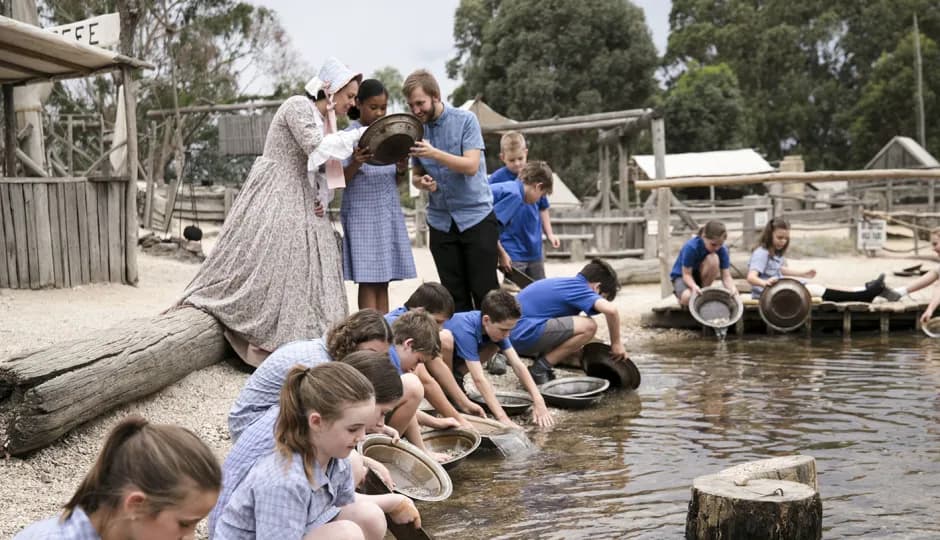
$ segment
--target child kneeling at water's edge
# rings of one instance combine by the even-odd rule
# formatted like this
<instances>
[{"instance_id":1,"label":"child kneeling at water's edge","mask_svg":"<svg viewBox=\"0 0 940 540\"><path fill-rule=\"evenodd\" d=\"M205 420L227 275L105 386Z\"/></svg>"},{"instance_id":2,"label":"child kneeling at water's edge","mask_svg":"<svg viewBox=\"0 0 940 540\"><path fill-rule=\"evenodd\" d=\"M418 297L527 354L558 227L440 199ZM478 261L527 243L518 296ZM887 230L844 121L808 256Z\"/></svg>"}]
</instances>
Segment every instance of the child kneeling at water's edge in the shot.
<instances>
[{"instance_id":1,"label":"child kneeling at water's edge","mask_svg":"<svg viewBox=\"0 0 940 540\"><path fill-rule=\"evenodd\" d=\"M701 294L701 288L709 286L720 277L722 284L735 297L738 293L730 273L730 257L728 249L724 244L727 237L727 232L724 224L717 221L709 221L699 231L697 235L686 242L681 249L670 275L675 294L681 305L687 306L693 294Z\"/></svg>"},{"instance_id":2,"label":"child kneeling at water's edge","mask_svg":"<svg viewBox=\"0 0 940 540\"><path fill-rule=\"evenodd\" d=\"M899 299L912 293L927 287L937 281L938 285L935 290L927 307L920 317L921 323L927 323L933 316L935 311L940 304L940 268L935 268L928 271L909 285L892 289L891 292ZM935 253L940 257L940 227L931 230L931 245ZM891 300L890 296L882 295Z\"/></svg>"},{"instance_id":3,"label":"child kneeling at water's edge","mask_svg":"<svg viewBox=\"0 0 940 540\"><path fill-rule=\"evenodd\" d=\"M365 376L351 366L336 361L310 368L296 366L290 371L280 395L280 409L275 430L276 450L257 461L233 494L216 525L214 537L219 540L281 538L285 539L326 540L361 538L380 540L386 533L385 512L397 523L414 523L420 527L420 517L411 500L397 494L360 498L354 492L353 469L348 458L374 421L375 397L373 386Z\"/></svg>"}]
</instances>

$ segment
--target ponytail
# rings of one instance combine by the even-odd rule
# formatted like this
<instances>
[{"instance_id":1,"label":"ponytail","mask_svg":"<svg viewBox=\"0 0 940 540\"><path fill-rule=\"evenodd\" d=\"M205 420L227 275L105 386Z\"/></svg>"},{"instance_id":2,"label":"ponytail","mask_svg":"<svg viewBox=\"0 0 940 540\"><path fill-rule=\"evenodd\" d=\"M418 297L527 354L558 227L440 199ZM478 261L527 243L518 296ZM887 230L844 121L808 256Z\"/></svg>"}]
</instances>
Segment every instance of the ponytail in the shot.
<instances>
[{"instance_id":1,"label":"ponytail","mask_svg":"<svg viewBox=\"0 0 940 540\"><path fill-rule=\"evenodd\" d=\"M392 332L382 313L372 309L362 309L339 322L328 332L326 339L328 352L333 360L340 360L357 349L360 344L368 341L377 340L387 343L392 342Z\"/></svg>"},{"instance_id":2,"label":"ponytail","mask_svg":"<svg viewBox=\"0 0 940 540\"><path fill-rule=\"evenodd\" d=\"M317 411L324 422L331 423L341 418L344 410L352 404L374 399L375 393L372 385L366 377L354 368L341 362L329 362L309 369L297 364L289 372L279 397L280 409L275 430L276 449L286 458L295 452L302 456L306 475L312 482L313 478L312 464L316 456L310 441L308 414Z\"/></svg>"},{"instance_id":3,"label":"ponytail","mask_svg":"<svg viewBox=\"0 0 940 540\"><path fill-rule=\"evenodd\" d=\"M147 497L149 510L154 516L163 509L181 503L192 491L193 483L200 491L219 491L221 484L221 469L210 449L192 432L180 426L152 424L140 416L128 416L112 429L92 468L86 475L71 498L64 506L64 518L68 518L77 506L89 514L99 510L113 510L119 508L121 499L128 488L140 490Z\"/></svg>"}]
</instances>

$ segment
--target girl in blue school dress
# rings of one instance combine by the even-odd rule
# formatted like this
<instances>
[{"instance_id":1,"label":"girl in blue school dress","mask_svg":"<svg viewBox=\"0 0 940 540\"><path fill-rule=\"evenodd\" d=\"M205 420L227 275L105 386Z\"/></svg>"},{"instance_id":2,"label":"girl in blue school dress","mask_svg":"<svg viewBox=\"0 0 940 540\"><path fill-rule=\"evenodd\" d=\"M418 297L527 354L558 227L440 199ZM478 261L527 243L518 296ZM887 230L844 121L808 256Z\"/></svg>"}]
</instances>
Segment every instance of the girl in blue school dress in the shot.
<instances>
[{"instance_id":1,"label":"girl in blue school dress","mask_svg":"<svg viewBox=\"0 0 940 540\"><path fill-rule=\"evenodd\" d=\"M235 489L216 523L213 538L217 540L243 539L332 540L349 538L382 539L386 532L385 512L396 523L414 523L420 527L420 516L411 500L400 494L361 496L354 493L354 469L348 458L376 419L375 392L370 380L353 367L339 362L330 362L310 368L299 365L292 368L280 393L280 410L274 432L275 450L256 461L244 479Z\"/></svg>"},{"instance_id":2,"label":"girl in blue school dress","mask_svg":"<svg viewBox=\"0 0 940 540\"><path fill-rule=\"evenodd\" d=\"M344 170L347 185L342 197L341 220L344 233L344 278L358 284L358 309L372 308L386 314L389 310L388 285L390 281L416 278L414 261L399 198L398 183L404 181L407 175L407 161L381 166L366 164L371 157L367 149L358 149L347 163ZM350 123L349 130L367 126L387 114L388 92L379 80L367 79L360 85L355 108L349 111L350 118L360 117Z\"/></svg>"},{"instance_id":3,"label":"girl in blue school dress","mask_svg":"<svg viewBox=\"0 0 940 540\"><path fill-rule=\"evenodd\" d=\"M214 506L221 486L221 469L211 450L191 431L177 426L151 424L139 416L128 416L112 429L96 461L60 515L31 525L15 536L15 540L34 540L60 538L87 540L122 538L190 538L194 535L196 526Z\"/></svg>"}]
</instances>

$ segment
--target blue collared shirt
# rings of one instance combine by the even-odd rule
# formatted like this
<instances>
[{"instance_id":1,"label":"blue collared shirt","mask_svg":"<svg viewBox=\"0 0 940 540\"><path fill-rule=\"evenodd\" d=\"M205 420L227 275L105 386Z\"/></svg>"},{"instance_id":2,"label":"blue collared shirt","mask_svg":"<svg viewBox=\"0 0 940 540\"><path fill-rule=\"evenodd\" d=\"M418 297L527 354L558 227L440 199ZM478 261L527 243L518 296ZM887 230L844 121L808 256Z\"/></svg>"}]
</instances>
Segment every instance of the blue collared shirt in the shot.
<instances>
[{"instance_id":1,"label":"blue collared shirt","mask_svg":"<svg viewBox=\"0 0 940 540\"><path fill-rule=\"evenodd\" d=\"M266 412L269 408L278 403L281 389L291 368L298 364L309 368L332 360L327 350L323 339L297 341L284 345L273 352L250 377L236 400L228 416L229 429L233 442L236 442L244 429Z\"/></svg>"},{"instance_id":2,"label":"blue collared shirt","mask_svg":"<svg viewBox=\"0 0 940 540\"><path fill-rule=\"evenodd\" d=\"M693 272L697 273L700 265L704 259L709 253L705 247L704 242L701 236L695 236L686 242L682 247L670 274L670 279L673 280L682 276L682 267L691 268ZM719 258L719 265L721 270L730 268L730 256L727 246L723 245L716 252Z\"/></svg>"},{"instance_id":3,"label":"blue collared shirt","mask_svg":"<svg viewBox=\"0 0 940 540\"><path fill-rule=\"evenodd\" d=\"M542 228L541 211L550 208L547 196L543 196L535 203L525 205L501 231L500 242L513 261L526 262L534 262L543 260ZM517 176L506 167L502 167L493 173L489 178L495 201L497 185L509 182L517 182Z\"/></svg>"},{"instance_id":4,"label":"blue collared shirt","mask_svg":"<svg viewBox=\"0 0 940 540\"><path fill-rule=\"evenodd\" d=\"M602 297L591 288L586 278L580 274L573 277L550 278L537 281L528 286L516 296L521 307L523 316L511 332L510 339L516 349L522 351L527 351L534 347L543 333L546 322L550 319L577 315L583 312L590 316L597 313L593 306Z\"/></svg>"},{"instance_id":5,"label":"blue collared shirt","mask_svg":"<svg viewBox=\"0 0 940 540\"><path fill-rule=\"evenodd\" d=\"M444 323L444 328L450 331L453 335L456 356L466 361L479 361L479 349L493 342L483 330L481 310L455 313L452 318ZM501 352L513 347L509 339L504 339L496 343Z\"/></svg>"},{"instance_id":6,"label":"blue collared shirt","mask_svg":"<svg viewBox=\"0 0 940 540\"><path fill-rule=\"evenodd\" d=\"M351 468L347 459L331 459L324 474L316 461L313 465L313 480L307 479L300 454L292 454L287 462L279 452L273 452L258 461L235 491L222 513L215 527L213 538L221 540L241 540L299 538L334 519L342 507L354 501L354 489Z\"/></svg>"},{"instance_id":7,"label":"blue collared shirt","mask_svg":"<svg viewBox=\"0 0 940 540\"><path fill-rule=\"evenodd\" d=\"M51 539L62 540L100 540L100 536L85 513L80 507L75 507L68 519L62 521L61 516L53 517L31 524L14 536L13 540L47 540Z\"/></svg>"},{"instance_id":8,"label":"blue collared shirt","mask_svg":"<svg viewBox=\"0 0 940 540\"><path fill-rule=\"evenodd\" d=\"M437 190L429 194L429 203L427 209L427 221L430 226L440 231L449 232L452 221L461 232L481 222L493 210L492 196L486 176L484 155L485 147L479 123L474 113L443 104L442 114L436 119L424 125L424 137L433 147L453 155L462 156L466 150L478 149L481 153L477 172L473 175L460 174L430 158L416 158L420 166L437 182Z\"/></svg>"},{"instance_id":9,"label":"blue collared shirt","mask_svg":"<svg viewBox=\"0 0 940 540\"><path fill-rule=\"evenodd\" d=\"M384 316L387 322L390 326L402 315L408 311L408 307L402 306L391 311Z\"/></svg>"}]
</instances>

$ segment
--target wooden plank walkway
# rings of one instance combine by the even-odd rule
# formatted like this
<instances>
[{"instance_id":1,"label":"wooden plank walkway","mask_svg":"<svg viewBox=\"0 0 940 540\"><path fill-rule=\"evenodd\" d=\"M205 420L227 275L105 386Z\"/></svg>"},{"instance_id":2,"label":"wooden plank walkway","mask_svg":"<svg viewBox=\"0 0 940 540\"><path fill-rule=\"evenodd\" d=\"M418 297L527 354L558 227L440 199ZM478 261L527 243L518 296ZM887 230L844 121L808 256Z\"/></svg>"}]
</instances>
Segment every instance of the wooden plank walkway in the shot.
<instances>
[{"instance_id":1,"label":"wooden plank walkway","mask_svg":"<svg viewBox=\"0 0 940 540\"><path fill-rule=\"evenodd\" d=\"M810 318L804 326L792 333L817 334L833 334L850 335L854 332L878 332L885 334L896 331L921 331L921 324L919 318L928 303L891 302L877 303L846 302L842 303L817 301L815 298ZM687 308L674 304L653 308L651 313L641 316L641 324L646 327L661 328L700 329L707 334L713 332L694 320ZM757 301L749 298L744 301L744 315L728 332L739 335L750 334L770 334L779 333L768 327L759 314Z\"/></svg>"}]
</instances>

